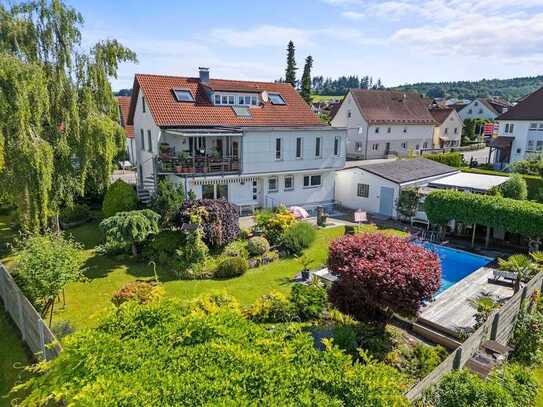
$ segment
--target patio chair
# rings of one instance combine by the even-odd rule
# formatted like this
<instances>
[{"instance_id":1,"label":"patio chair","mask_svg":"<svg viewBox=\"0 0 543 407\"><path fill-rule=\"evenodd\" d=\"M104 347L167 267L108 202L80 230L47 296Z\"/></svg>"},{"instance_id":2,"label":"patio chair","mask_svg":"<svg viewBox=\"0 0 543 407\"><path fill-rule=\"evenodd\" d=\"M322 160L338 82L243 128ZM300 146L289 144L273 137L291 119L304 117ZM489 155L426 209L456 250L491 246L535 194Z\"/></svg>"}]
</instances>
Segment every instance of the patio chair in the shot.
<instances>
[{"instance_id":1,"label":"patio chair","mask_svg":"<svg viewBox=\"0 0 543 407\"><path fill-rule=\"evenodd\" d=\"M517 273L504 270L500 270L494 269L493 272L493 276L496 281L503 280L509 280L513 282L517 280Z\"/></svg>"}]
</instances>

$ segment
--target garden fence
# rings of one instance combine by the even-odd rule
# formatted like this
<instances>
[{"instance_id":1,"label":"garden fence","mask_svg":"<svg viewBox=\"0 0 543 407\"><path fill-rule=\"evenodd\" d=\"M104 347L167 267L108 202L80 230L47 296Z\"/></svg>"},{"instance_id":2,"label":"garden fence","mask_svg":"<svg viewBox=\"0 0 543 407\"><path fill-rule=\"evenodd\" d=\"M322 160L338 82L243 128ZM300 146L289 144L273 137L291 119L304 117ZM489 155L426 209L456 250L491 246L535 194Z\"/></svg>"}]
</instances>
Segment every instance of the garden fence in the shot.
<instances>
[{"instance_id":1,"label":"garden fence","mask_svg":"<svg viewBox=\"0 0 543 407\"><path fill-rule=\"evenodd\" d=\"M4 266L0 262L0 297L2 300L5 308L18 328L20 332L22 339L37 358L41 360L52 360L59 354L62 348L54 335L30 302L22 292Z\"/></svg>"},{"instance_id":2,"label":"garden fence","mask_svg":"<svg viewBox=\"0 0 543 407\"><path fill-rule=\"evenodd\" d=\"M428 389L435 384L439 382L444 375L455 369L461 369L475 353L479 350L481 343L489 339L494 340L506 346L512 336L518 315L521 310L525 299L531 297L536 290L541 290L543 283L543 273L539 273L520 290L515 294L500 308L492 313L482 326L480 327L471 335L435 369L431 373L409 390L406 396L410 401L417 399Z\"/></svg>"}]
</instances>

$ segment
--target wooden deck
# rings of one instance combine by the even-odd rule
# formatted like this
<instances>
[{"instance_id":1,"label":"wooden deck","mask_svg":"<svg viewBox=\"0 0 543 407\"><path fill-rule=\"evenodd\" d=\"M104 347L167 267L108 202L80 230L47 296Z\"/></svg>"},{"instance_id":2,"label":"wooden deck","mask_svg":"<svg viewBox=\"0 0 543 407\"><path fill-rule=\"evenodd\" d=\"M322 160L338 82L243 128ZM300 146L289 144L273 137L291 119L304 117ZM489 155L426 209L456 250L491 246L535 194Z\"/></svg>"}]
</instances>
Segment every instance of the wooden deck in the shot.
<instances>
[{"instance_id":1,"label":"wooden deck","mask_svg":"<svg viewBox=\"0 0 543 407\"><path fill-rule=\"evenodd\" d=\"M471 330L475 322L474 316L476 312L475 308L470 304L470 301L482 295L491 295L496 301L503 302L512 296L514 292L512 288L488 282L488 279L493 277L493 269L487 267L483 267L465 278L436 297L436 299L423 308L419 315L419 321L430 326L434 326L444 332L454 336L460 330Z\"/></svg>"}]
</instances>

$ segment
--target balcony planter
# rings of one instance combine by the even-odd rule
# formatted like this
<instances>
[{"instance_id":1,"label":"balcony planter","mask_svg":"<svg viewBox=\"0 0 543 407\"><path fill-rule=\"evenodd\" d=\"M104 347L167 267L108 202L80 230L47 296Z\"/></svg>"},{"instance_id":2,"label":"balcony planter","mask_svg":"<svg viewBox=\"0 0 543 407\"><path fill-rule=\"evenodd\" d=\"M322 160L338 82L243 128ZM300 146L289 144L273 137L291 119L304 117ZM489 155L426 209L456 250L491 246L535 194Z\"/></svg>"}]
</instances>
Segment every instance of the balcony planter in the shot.
<instances>
[{"instance_id":1,"label":"balcony planter","mask_svg":"<svg viewBox=\"0 0 543 407\"><path fill-rule=\"evenodd\" d=\"M183 171L183 167L179 165L178 164L175 168L175 172L178 173L182 173Z\"/></svg>"}]
</instances>

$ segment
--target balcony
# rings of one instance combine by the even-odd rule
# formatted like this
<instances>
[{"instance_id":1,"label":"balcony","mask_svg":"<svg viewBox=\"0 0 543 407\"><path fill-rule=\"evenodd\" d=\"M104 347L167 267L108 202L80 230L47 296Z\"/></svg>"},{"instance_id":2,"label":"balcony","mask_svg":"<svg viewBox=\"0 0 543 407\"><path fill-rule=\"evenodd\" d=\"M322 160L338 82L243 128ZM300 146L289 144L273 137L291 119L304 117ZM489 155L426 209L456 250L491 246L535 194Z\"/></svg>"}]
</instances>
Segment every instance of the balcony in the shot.
<instances>
[{"instance_id":1,"label":"balcony","mask_svg":"<svg viewBox=\"0 0 543 407\"><path fill-rule=\"evenodd\" d=\"M241 171L241 163L239 157L229 157L225 156L219 157L211 156L171 157L162 155L156 158L156 168L158 174L178 174L186 176L199 176L218 175L239 174Z\"/></svg>"}]
</instances>

